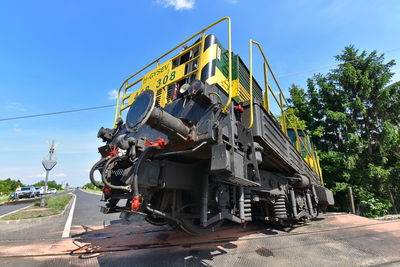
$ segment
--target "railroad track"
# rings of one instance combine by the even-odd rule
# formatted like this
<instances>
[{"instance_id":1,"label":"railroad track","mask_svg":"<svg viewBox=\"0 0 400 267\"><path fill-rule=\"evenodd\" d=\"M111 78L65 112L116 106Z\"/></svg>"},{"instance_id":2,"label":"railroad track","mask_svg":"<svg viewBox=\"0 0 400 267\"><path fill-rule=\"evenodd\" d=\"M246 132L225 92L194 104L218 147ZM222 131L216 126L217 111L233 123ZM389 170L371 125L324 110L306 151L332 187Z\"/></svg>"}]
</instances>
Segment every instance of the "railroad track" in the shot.
<instances>
[{"instance_id":1,"label":"railroad track","mask_svg":"<svg viewBox=\"0 0 400 267\"><path fill-rule=\"evenodd\" d=\"M319 229L307 231L293 232L280 232L269 235L264 232L266 226L258 225L251 225L248 230L237 226L232 226L224 227L219 231L206 237L196 237L184 235L177 238L172 237L181 233L170 229L138 232L130 234L123 234L114 236L110 233L102 236L98 234L102 230L96 230L83 234L79 237L70 239L76 248L71 248L67 250L50 253L22 254L8 255L0 255L0 259L40 257L74 256L85 257L96 256L102 253L131 251L136 250L144 250L177 247L186 248L204 246L209 246L214 247L233 242L241 242L271 239L288 238L298 236L304 236L309 237L313 235L328 235L332 236L336 232L340 232L335 239L336 242L345 241L355 235L359 238L363 238L374 237L375 239L388 234L400 234L400 220L371 223L341 227L332 227L328 229ZM139 239L144 236L152 236L154 238L147 242L125 244L127 243L110 242L114 245L103 247L99 246L103 241L108 240L116 241L127 238L132 240ZM381 226L393 230L383 231L369 231L368 228L376 228L376 226ZM327 242L331 242L331 240L317 239L313 244L322 246ZM16 240L2 240L2 242L12 242ZM275 232L275 229L268 229L267 231ZM53 239L48 239L47 241L56 241ZM362 235L356 234L362 231ZM302 229L302 226L295 229ZM45 239L40 241L46 241Z\"/></svg>"},{"instance_id":2,"label":"railroad track","mask_svg":"<svg viewBox=\"0 0 400 267\"><path fill-rule=\"evenodd\" d=\"M26 203L29 203L34 202L41 199L40 195L39 197L37 197L25 199L16 200L5 202L0 203L0 206L15 205ZM63 191L65 192L61 192L54 194L52 194L48 193L46 197L48 198L60 195L61 194L68 192L69 191Z\"/></svg>"},{"instance_id":3,"label":"railroad track","mask_svg":"<svg viewBox=\"0 0 400 267\"><path fill-rule=\"evenodd\" d=\"M41 199L39 198L41 197L34 197L36 198L25 199L21 200L11 201L0 203L0 206L15 205L26 203L34 202Z\"/></svg>"}]
</instances>

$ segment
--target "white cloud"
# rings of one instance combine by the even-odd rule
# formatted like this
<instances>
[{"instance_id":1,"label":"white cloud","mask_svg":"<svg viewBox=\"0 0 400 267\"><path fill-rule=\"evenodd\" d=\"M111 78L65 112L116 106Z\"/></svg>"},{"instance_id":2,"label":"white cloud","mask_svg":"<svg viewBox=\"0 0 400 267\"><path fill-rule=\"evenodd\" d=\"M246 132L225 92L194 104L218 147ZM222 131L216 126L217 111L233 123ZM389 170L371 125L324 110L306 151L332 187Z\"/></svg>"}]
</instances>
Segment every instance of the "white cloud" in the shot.
<instances>
[{"instance_id":1,"label":"white cloud","mask_svg":"<svg viewBox=\"0 0 400 267\"><path fill-rule=\"evenodd\" d=\"M23 104L18 102L10 102L6 103L6 108L8 109L22 112L27 111L26 108L24 108Z\"/></svg>"},{"instance_id":2,"label":"white cloud","mask_svg":"<svg viewBox=\"0 0 400 267\"><path fill-rule=\"evenodd\" d=\"M41 174L37 174L30 177L37 178L45 178L46 177L46 173L39 173Z\"/></svg>"},{"instance_id":3,"label":"white cloud","mask_svg":"<svg viewBox=\"0 0 400 267\"><path fill-rule=\"evenodd\" d=\"M194 8L195 0L157 0L157 4L158 3L162 5L166 8L171 6L174 7L175 10L179 10L190 9Z\"/></svg>"},{"instance_id":4,"label":"white cloud","mask_svg":"<svg viewBox=\"0 0 400 267\"><path fill-rule=\"evenodd\" d=\"M114 90L109 91L108 94L108 99L111 100L116 100L116 99L118 95L118 91L114 89Z\"/></svg>"},{"instance_id":5,"label":"white cloud","mask_svg":"<svg viewBox=\"0 0 400 267\"><path fill-rule=\"evenodd\" d=\"M22 131L22 129L20 128L16 127L12 129L14 131L12 132L18 133Z\"/></svg>"},{"instance_id":6,"label":"white cloud","mask_svg":"<svg viewBox=\"0 0 400 267\"><path fill-rule=\"evenodd\" d=\"M44 178L46 177L46 173L40 173L35 175L29 176L32 178ZM65 173L61 173L53 175L50 172L49 178L54 177L67 177L67 175Z\"/></svg>"},{"instance_id":7,"label":"white cloud","mask_svg":"<svg viewBox=\"0 0 400 267\"><path fill-rule=\"evenodd\" d=\"M236 4L240 1L238 0L227 0L228 3L232 4Z\"/></svg>"}]
</instances>

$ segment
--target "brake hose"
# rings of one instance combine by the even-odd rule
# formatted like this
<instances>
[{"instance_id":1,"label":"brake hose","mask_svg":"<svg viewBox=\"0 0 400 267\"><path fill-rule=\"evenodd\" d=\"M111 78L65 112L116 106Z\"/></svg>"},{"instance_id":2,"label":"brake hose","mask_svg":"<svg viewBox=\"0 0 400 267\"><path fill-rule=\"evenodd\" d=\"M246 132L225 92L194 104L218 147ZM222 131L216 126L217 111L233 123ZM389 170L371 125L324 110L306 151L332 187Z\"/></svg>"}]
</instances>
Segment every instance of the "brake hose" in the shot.
<instances>
[{"instance_id":1,"label":"brake hose","mask_svg":"<svg viewBox=\"0 0 400 267\"><path fill-rule=\"evenodd\" d=\"M103 189L104 186L97 183L97 182L94 177L94 173L95 171L100 169L108 159L106 158L102 158L96 163L94 165L91 169L89 175L90 180L93 185L100 189Z\"/></svg>"}]
</instances>

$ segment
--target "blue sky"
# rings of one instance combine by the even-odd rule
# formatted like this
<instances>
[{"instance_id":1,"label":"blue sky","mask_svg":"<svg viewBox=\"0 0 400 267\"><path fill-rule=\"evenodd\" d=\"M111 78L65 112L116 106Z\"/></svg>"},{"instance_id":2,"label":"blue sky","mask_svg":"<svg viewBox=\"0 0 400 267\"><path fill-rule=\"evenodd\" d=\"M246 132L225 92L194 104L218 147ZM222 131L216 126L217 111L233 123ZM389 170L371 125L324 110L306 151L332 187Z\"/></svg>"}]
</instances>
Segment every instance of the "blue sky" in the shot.
<instances>
[{"instance_id":1,"label":"blue sky","mask_svg":"<svg viewBox=\"0 0 400 267\"><path fill-rule=\"evenodd\" d=\"M400 62L400 2L359 0L347 1L320 1L210 0L204 0L90 1L1 0L0 5L0 118L104 105L113 104L112 93L132 73L194 33L221 17L228 16L232 17L233 41L233 50L248 62L248 40L252 38L262 43L276 75L285 90L293 83L304 86L306 79L315 72L293 75L287 75L334 64L333 56L338 54L347 44L353 44L359 49L387 51L386 58ZM46 141L53 139L61 143L56 150L59 163L51 173L50 178L77 186L88 182L88 170L99 157L96 148L102 144L95 137L100 126L112 127L113 108L104 109L37 118L0 122L0 179L9 177L19 179L28 184L36 182L44 176L41 160L48 150ZM211 31L224 39L224 27ZM396 73L395 80L400 80L400 65L393 69ZM324 68L317 72L325 73L330 68Z\"/></svg>"}]
</instances>

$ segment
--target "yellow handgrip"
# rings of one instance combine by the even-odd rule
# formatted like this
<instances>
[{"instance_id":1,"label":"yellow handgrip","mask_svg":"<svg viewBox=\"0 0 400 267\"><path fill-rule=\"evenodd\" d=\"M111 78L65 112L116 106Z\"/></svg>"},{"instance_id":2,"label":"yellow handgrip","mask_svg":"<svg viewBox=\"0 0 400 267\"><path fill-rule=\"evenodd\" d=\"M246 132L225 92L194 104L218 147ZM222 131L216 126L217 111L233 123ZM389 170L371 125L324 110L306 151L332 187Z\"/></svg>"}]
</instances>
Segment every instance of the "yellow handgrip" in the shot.
<instances>
[{"instance_id":1,"label":"yellow handgrip","mask_svg":"<svg viewBox=\"0 0 400 267\"><path fill-rule=\"evenodd\" d=\"M229 110L228 109L231 103L232 97L232 58L231 37L231 19L228 17L223 18L228 20L228 56L229 74L229 86L228 99L226 104L222 111L222 112L226 114Z\"/></svg>"},{"instance_id":2,"label":"yellow handgrip","mask_svg":"<svg viewBox=\"0 0 400 267\"><path fill-rule=\"evenodd\" d=\"M250 82L250 93L249 91L250 97L250 119L248 128L251 128L253 124L253 85L252 62L252 44L253 42L250 38L249 43L249 58L250 62L249 63L250 73L249 80L250 78L249 84Z\"/></svg>"},{"instance_id":3,"label":"yellow handgrip","mask_svg":"<svg viewBox=\"0 0 400 267\"><path fill-rule=\"evenodd\" d=\"M312 169L314 169L319 176L323 185L322 172L319 163L319 159L314 149L310 146L311 150L308 147L309 140L302 140L299 135L297 129L300 129L304 134L305 132L295 116L293 124L289 118L284 108L289 105L287 100L284 96L283 92L268 62L260 44L254 40L250 40L249 57L250 55L250 106L251 104L250 113L251 119L250 117L249 129L253 123L253 116L252 81L252 44L257 45L264 61L264 75L265 83L264 102L264 106L268 113L269 111L269 97L268 93L270 92L273 97L280 108L282 117L281 126L283 132L286 136L288 135L287 128L287 123L292 127L295 132L296 138L297 149L299 153L301 153L300 144L305 148L306 156L305 160ZM267 79L268 69L271 74L274 81L279 90L279 100L270 86Z\"/></svg>"}]
</instances>

